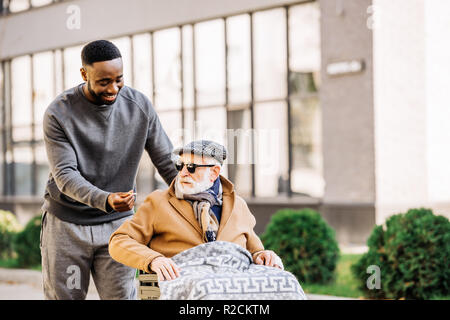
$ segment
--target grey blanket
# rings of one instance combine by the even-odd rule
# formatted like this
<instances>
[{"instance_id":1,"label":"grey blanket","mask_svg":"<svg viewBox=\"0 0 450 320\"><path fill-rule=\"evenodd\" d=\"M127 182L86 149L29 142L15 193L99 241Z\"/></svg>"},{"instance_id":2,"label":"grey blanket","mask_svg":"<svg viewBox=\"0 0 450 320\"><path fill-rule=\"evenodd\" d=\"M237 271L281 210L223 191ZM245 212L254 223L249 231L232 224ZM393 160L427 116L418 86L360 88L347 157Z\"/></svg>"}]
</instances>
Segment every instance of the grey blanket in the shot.
<instances>
[{"instance_id":1,"label":"grey blanket","mask_svg":"<svg viewBox=\"0 0 450 320\"><path fill-rule=\"evenodd\" d=\"M278 268L258 265L254 264L250 253L240 246L230 242L215 241L203 244L184 251L172 257L173 261L181 268L181 276L174 280L168 281L159 281L161 295L159 299L164 300L170 299L177 300L187 299L192 300L281 300L294 299L305 300L306 297L299 283L293 274Z\"/></svg>"}]
</instances>

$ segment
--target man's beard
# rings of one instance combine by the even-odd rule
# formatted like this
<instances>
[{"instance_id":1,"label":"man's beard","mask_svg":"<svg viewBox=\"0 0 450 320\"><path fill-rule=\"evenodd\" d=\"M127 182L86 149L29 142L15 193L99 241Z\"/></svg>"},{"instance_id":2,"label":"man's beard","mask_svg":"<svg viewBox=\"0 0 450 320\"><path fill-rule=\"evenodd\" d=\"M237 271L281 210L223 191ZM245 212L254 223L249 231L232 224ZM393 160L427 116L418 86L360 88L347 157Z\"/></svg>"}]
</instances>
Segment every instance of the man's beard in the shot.
<instances>
[{"instance_id":1,"label":"man's beard","mask_svg":"<svg viewBox=\"0 0 450 320\"><path fill-rule=\"evenodd\" d=\"M205 191L210 188L213 184L214 183L209 180L209 167L208 170L206 170L204 175L201 181L197 182L192 179L192 178L188 176L183 178L180 177L180 175L177 175L175 183L175 188L178 193L187 194L194 194L199 193ZM189 182L192 183L192 187L187 187L182 184L181 181L185 182Z\"/></svg>"},{"instance_id":2,"label":"man's beard","mask_svg":"<svg viewBox=\"0 0 450 320\"><path fill-rule=\"evenodd\" d=\"M117 93L116 98L114 101L106 101L102 99L102 95L100 95L96 94L90 85L90 83L91 82L87 81L87 88L89 92L96 102L95 103L95 104L100 105L110 105L114 103L117 99L117 97L120 91L120 87Z\"/></svg>"}]
</instances>

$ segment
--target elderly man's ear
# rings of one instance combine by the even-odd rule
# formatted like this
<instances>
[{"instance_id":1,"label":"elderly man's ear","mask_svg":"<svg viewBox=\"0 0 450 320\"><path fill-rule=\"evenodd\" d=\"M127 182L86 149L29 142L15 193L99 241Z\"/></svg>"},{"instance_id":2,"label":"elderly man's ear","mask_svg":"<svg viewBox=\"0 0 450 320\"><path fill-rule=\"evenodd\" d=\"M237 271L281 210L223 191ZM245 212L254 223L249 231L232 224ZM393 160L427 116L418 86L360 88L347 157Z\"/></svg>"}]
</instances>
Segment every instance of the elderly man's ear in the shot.
<instances>
[{"instance_id":1,"label":"elderly man's ear","mask_svg":"<svg viewBox=\"0 0 450 320\"><path fill-rule=\"evenodd\" d=\"M210 178L211 182L215 181L219 175L220 173L220 166L213 166L215 167L211 167L210 174Z\"/></svg>"}]
</instances>

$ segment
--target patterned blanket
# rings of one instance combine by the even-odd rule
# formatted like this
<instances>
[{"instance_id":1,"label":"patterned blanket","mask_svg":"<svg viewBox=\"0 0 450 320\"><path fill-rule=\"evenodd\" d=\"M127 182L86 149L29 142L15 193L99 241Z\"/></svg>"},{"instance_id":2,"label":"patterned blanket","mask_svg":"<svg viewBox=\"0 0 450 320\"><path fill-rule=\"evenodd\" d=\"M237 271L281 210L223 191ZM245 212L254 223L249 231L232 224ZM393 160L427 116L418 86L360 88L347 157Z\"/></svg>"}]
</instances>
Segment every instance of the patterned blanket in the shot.
<instances>
[{"instance_id":1,"label":"patterned blanket","mask_svg":"<svg viewBox=\"0 0 450 320\"><path fill-rule=\"evenodd\" d=\"M173 261L181 268L181 276L174 280L168 281L159 281L161 295L159 300L165 300L169 299L178 300L186 299L191 300L292 300L305 300L306 297L299 283L293 274L278 268L259 265L254 264L250 253L240 246L230 242L216 241L203 244L184 251L172 257Z\"/></svg>"}]
</instances>

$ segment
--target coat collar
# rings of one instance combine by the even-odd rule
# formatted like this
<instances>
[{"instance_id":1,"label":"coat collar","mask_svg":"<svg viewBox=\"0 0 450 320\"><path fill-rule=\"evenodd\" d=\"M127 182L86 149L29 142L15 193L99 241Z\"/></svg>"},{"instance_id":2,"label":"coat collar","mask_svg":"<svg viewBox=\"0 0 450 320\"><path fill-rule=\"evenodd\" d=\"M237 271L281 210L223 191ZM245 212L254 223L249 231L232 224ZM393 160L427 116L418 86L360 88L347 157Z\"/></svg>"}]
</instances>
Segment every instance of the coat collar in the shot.
<instances>
[{"instance_id":1,"label":"coat collar","mask_svg":"<svg viewBox=\"0 0 450 320\"><path fill-rule=\"evenodd\" d=\"M221 232L224 228L229 220L234 210L235 199L234 184L230 181L221 175L219 175L222 184L223 194L223 199L222 214L217 236L219 236ZM199 224L195 217L192 206L188 201L176 198L175 193L175 180L174 178L168 189L169 199L169 203L202 235L202 232Z\"/></svg>"}]
</instances>

